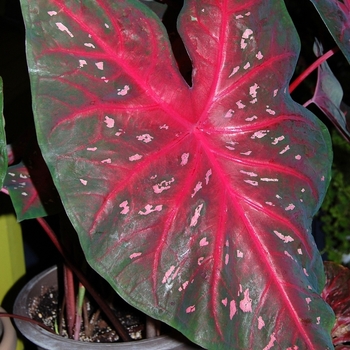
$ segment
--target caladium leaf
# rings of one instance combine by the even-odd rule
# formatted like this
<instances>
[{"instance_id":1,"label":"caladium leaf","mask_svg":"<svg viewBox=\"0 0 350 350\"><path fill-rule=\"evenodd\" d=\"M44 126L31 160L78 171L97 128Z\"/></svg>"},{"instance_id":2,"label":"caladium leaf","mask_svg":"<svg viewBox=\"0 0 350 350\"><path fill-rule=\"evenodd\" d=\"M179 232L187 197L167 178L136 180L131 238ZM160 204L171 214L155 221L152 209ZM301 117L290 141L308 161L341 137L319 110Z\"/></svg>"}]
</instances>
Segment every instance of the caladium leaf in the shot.
<instances>
[{"instance_id":1,"label":"caladium leaf","mask_svg":"<svg viewBox=\"0 0 350 350\"><path fill-rule=\"evenodd\" d=\"M3 86L1 76L0 78L0 189L2 188L4 179L6 174L7 166L7 158L6 139L4 126L3 109Z\"/></svg>"},{"instance_id":2,"label":"caladium leaf","mask_svg":"<svg viewBox=\"0 0 350 350\"><path fill-rule=\"evenodd\" d=\"M311 1L317 10L328 29L330 33L350 64L350 0L311 0Z\"/></svg>"},{"instance_id":3,"label":"caladium leaf","mask_svg":"<svg viewBox=\"0 0 350 350\"><path fill-rule=\"evenodd\" d=\"M350 123L341 109L341 105L343 97L343 89L331 70L327 62L323 62L318 68L317 85L313 96L305 105L312 103L315 103L329 119L339 131L346 140L350 142ZM317 40L314 45L314 51L317 57L323 56L323 47Z\"/></svg>"},{"instance_id":4,"label":"caladium leaf","mask_svg":"<svg viewBox=\"0 0 350 350\"><path fill-rule=\"evenodd\" d=\"M326 282L325 288L322 292L322 296L327 303L332 307L336 317L336 321L332 331L333 345L334 343L336 349L350 349L350 269L333 262L325 262Z\"/></svg>"},{"instance_id":5,"label":"caladium leaf","mask_svg":"<svg viewBox=\"0 0 350 350\"><path fill-rule=\"evenodd\" d=\"M15 210L18 221L46 216L54 214L62 210L62 207L58 193L53 183L51 175L43 159L39 148L34 137L25 140L27 148L23 155L23 160L16 164L9 166L4 183L5 188L8 190Z\"/></svg>"},{"instance_id":6,"label":"caladium leaf","mask_svg":"<svg viewBox=\"0 0 350 350\"><path fill-rule=\"evenodd\" d=\"M331 152L329 134L317 118L290 98L288 88L299 50L298 38L282 1L187 0L181 13L178 28L193 63L193 82L190 88L178 71L165 30L155 14L140 3L131 0L105 1L21 0L27 31L27 49L39 142L68 214L80 237L81 244L90 263L126 300L148 314L177 328L192 340L206 348L229 349L281 348L285 349L332 348L330 333L333 322L332 312L319 295L324 285L323 264L310 232L311 219L320 205L330 178Z\"/></svg>"}]
</instances>

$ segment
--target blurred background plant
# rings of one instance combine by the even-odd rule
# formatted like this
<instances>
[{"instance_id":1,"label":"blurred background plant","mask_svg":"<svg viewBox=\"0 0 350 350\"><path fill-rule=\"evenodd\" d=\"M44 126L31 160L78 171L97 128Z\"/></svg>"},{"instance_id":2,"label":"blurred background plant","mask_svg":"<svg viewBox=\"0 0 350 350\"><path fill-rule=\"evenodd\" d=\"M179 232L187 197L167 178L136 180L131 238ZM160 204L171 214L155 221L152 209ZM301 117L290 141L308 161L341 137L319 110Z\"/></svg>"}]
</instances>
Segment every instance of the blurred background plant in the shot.
<instances>
[{"instance_id":1,"label":"blurred background plant","mask_svg":"<svg viewBox=\"0 0 350 350\"><path fill-rule=\"evenodd\" d=\"M350 264L350 161L350 144L342 138L336 130L332 130L331 134L332 138L334 153L334 160L332 168L332 180L323 204L318 215L318 218L322 225L322 229L325 235L325 246L322 251L325 255L326 259L336 262L346 264Z\"/></svg>"}]
</instances>

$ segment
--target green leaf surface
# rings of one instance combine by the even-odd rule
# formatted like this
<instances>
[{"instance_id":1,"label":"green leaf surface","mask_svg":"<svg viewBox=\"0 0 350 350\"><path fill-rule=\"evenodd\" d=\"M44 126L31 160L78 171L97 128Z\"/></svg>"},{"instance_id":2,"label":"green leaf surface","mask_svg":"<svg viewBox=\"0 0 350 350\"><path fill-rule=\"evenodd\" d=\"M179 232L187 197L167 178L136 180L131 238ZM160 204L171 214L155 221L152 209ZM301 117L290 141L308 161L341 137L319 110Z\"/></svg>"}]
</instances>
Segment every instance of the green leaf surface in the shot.
<instances>
[{"instance_id":1,"label":"green leaf surface","mask_svg":"<svg viewBox=\"0 0 350 350\"><path fill-rule=\"evenodd\" d=\"M317 10L332 36L339 47L350 64L350 0L344 0L342 1L338 0L310 0L313 4Z\"/></svg>"},{"instance_id":2,"label":"green leaf surface","mask_svg":"<svg viewBox=\"0 0 350 350\"><path fill-rule=\"evenodd\" d=\"M56 189L53 183L51 175L43 159L35 137L34 135L29 132L28 136L21 140L20 145L15 145L15 152L20 149L23 153L21 155L21 161L16 164L9 166L4 182L4 186L9 192L16 214L18 221L46 216L54 214L62 210L62 205Z\"/></svg>"}]
</instances>

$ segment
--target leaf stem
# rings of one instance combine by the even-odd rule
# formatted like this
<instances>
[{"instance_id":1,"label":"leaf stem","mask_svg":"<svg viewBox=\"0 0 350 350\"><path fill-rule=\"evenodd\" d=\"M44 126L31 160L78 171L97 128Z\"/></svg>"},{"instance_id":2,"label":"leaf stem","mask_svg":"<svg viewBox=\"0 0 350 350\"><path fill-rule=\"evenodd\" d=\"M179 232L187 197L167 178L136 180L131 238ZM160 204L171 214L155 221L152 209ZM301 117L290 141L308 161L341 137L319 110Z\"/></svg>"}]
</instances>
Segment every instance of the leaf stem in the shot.
<instances>
[{"instance_id":1,"label":"leaf stem","mask_svg":"<svg viewBox=\"0 0 350 350\"><path fill-rule=\"evenodd\" d=\"M65 252L63 248L57 238L54 232L47 222L42 218L36 218L44 230L48 235L64 259L67 265L77 277L80 282L84 285L87 290L99 306L111 323L123 341L126 342L130 341L131 339L129 334L125 327L121 324L120 320L115 316L113 312L104 300L100 296L91 285L87 279L79 269L75 267L75 266Z\"/></svg>"},{"instance_id":2,"label":"leaf stem","mask_svg":"<svg viewBox=\"0 0 350 350\"><path fill-rule=\"evenodd\" d=\"M52 329L41 322L25 316L8 313L6 313L0 312L0 318L3 317L13 318L32 323L33 324L37 325L43 328L49 332L55 334L55 333Z\"/></svg>"},{"instance_id":3,"label":"leaf stem","mask_svg":"<svg viewBox=\"0 0 350 350\"><path fill-rule=\"evenodd\" d=\"M325 61L339 51L339 47L337 46L336 46L321 56L313 63L302 73L290 84L289 91L291 94L299 85L299 84L319 66Z\"/></svg>"},{"instance_id":4,"label":"leaf stem","mask_svg":"<svg viewBox=\"0 0 350 350\"><path fill-rule=\"evenodd\" d=\"M77 312L75 302L75 296L74 279L72 271L68 266L64 265L63 267L64 275L64 287L66 299L66 311L67 331L70 338L73 338L73 335L75 335L74 328L74 324Z\"/></svg>"},{"instance_id":5,"label":"leaf stem","mask_svg":"<svg viewBox=\"0 0 350 350\"><path fill-rule=\"evenodd\" d=\"M82 311L84 302L85 292L85 287L80 283L79 282L78 294L76 302L76 316L75 323L74 336L74 340L79 340L80 330L82 322Z\"/></svg>"}]
</instances>

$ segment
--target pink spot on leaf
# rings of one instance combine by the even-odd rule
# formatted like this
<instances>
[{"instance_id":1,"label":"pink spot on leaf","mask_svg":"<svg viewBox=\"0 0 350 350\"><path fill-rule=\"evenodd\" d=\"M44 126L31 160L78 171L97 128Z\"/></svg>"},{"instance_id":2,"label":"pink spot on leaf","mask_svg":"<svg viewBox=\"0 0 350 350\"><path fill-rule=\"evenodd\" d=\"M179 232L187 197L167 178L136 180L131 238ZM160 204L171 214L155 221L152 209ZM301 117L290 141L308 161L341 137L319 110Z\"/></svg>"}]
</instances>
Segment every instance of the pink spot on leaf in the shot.
<instances>
[{"instance_id":1,"label":"pink spot on leaf","mask_svg":"<svg viewBox=\"0 0 350 350\"><path fill-rule=\"evenodd\" d=\"M270 336L270 340L266 347L265 346L263 350L267 350L271 349L274 345L275 340L276 342L275 333L274 333Z\"/></svg>"},{"instance_id":2,"label":"pink spot on leaf","mask_svg":"<svg viewBox=\"0 0 350 350\"><path fill-rule=\"evenodd\" d=\"M96 67L100 70L103 70L104 68L104 63L102 62L99 62L95 63Z\"/></svg>"},{"instance_id":3,"label":"pink spot on leaf","mask_svg":"<svg viewBox=\"0 0 350 350\"><path fill-rule=\"evenodd\" d=\"M141 159L142 157L142 155L136 154L134 155L129 157L129 160L132 161L136 161Z\"/></svg>"},{"instance_id":4,"label":"pink spot on leaf","mask_svg":"<svg viewBox=\"0 0 350 350\"><path fill-rule=\"evenodd\" d=\"M251 136L251 139L259 138L258 139L265 137L269 131L270 130L260 130L256 132Z\"/></svg>"},{"instance_id":5,"label":"pink spot on leaf","mask_svg":"<svg viewBox=\"0 0 350 350\"><path fill-rule=\"evenodd\" d=\"M146 210L144 212L140 211L139 210L138 214L143 215L149 215L150 213L158 211L158 212L162 210L163 206L162 205L158 205L154 207L152 205L148 204L147 204L144 209Z\"/></svg>"},{"instance_id":6,"label":"pink spot on leaf","mask_svg":"<svg viewBox=\"0 0 350 350\"><path fill-rule=\"evenodd\" d=\"M183 155L182 153L181 160L181 164L179 165L183 166L187 164L188 162L189 157L189 153L184 153Z\"/></svg>"},{"instance_id":7,"label":"pink spot on leaf","mask_svg":"<svg viewBox=\"0 0 350 350\"><path fill-rule=\"evenodd\" d=\"M196 194L202 187L202 182L198 182L195 187L194 190L195 191L191 194L191 198L193 198Z\"/></svg>"},{"instance_id":8,"label":"pink spot on leaf","mask_svg":"<svg viewBox=\"0 0 350 350\"><path fill-rule=\"evenodd\" d=\"M259 87L259 86L256 82L254 85L249 88L249 93L251 96L251 97L255 98L257 95L257 90Z\"/></svg>"},{"instance_id":9,"label":"pink spot on leaf","mask_svg":"<svg viewBox=\"0 0 350 350\"><path fill-rule=\"evenodd\" d=\"M249 117L244 120L251 122L250 121L256 120L254 119L258 119L259 118L255 115L251 116L253 117Z\"/></svg>"},{"instance_id":10,"label":"pink spot on leaf","mask_svg":"<svg viewBox=\"0 0 350 350\"><path fill-rule=\"evenodd\" d=\"M275 178L262 178L259 180L266 182L278 182L279 180Z\"/></svg>"},{"instance_id":11,"label":"pink spot on leaf","mask_svg":"<svg viewBox=\"0 0 350 350\"><path fill-rule=\"evenodd\" d=\"M236 313L237 309L235 300L232 300L230 303L230 319L231 321Z\"/></svg>"},{"instance_id":12,"label":"pink spot on leaf","mask_svg":"<svg viewBox=\"0 0 350 350\"><path fill-rule=\"evenodd\" d=\"M145 142L143 143L148 143L152 141L154 137L148 134L145 134L141 135L135 137L140 141Z\"/></svg>"},{"instance_id":13,"label":"pink spot on leaf","mask_svg":"<svg viewBox=\"0 0 350 350\"><path fill-rule=\"evenodd\" d=\"M231 109L229 109L225 115L224 118L231 118L234 113L235 112Z\"/></svg>"},{"instance_id":14,"label":"pink spot on leaf","mask_svg":"<svg viewBox=\"0 0 350 350\"><path fill-rule=\"evenodd\" d=\"M243 258L244 257L244 253L242 251L238 250L237 251L237 257L239 258Z\"/></svg>"},{"instance_id":15,"label":"pink spot on leaf","mask_svg":"<svg viewBox=\"0 0 350 350\"><path fill-rule=\"evenodd\" d=\"M79 67L81 68L85 66L83 65L87 65L87 64L86 60L81 59L80 61L79 59Z\"/></svg>"},{"instance_id":16,"label":"pink spot on leaf","mask_svg":"<svg viewBox=\"0 0 350 350\"><path fill-rule=\"evenodd\" d=\"M170 189L172 187L169 185L175 181L173 177L172 179L168 181L164 180L161 182L153 186L153 189L154 193L159 194L166 190Z\"/></svg>"},{"instance_id":17,"label":"pink spot on leaf","mask_svg":"<svg viewBox=\"0 0 350 350\"><path fill-rule=\"evenodd\" d=\"M225 257L225 265L228 265L229 259L229 254L226 254Z\"/></svg>"},{"instance_id":18,"label":"pink spot on leaf","mask_svg":"<svg viewBox=\"0 0 350 350\"><path fill-rule=\"evenodd\" d=\"M236 74L240 67L239 66L235 66L237 67L234 67L230 75L229 74L229 78L233 76L235 74Z\"/></svg>"},{"instance_id":19,"label":"pink spot on leaf","mask_svg":"<svg viewBox=\"0 0 350 350\"><path fill-rule=\"evenodd\" d=\"M285 138L283 135L282 136L275 138L273 142L271 143L274 145L278 144L279 142L284 140Z\"/></svg>"},{"instance_id":20,"label":"pink spot on leaf","mask_svg":"<svg viewBox=\"0 0 350 350\"><path fill-rule=\"evenodd\" d=\"M108 129L109 128L113 128L115 124L115 123L114 119L107 116L105 116L105 120L104 121Z\"/></svg>"},{"instance_id":21,"label":"pink spot on leaf","mask_svg":"<svg viewBox=\"0 0 350 350\"><path fill-rule=\"evenodd\" d=\"M175 269L175 266L171 266L166 272L162 280L163 285L165 283L166 283L169 278Z\"/></svg>"},{"instance_id":22,"label":"pink spot on leaf","mask_svg":"<svg viewBox=\"0 0 350 350\"><path fill-rule=\"evenodd\" d=\"M240 173L242 173L251 177L256 177L259 176L255 173L253 172L243 171L245 170L240 170Z\"/></svg>"},{"instance_id":23,"label":"pink spot on leaf","mask_svg":"<svg viewBox=\"0 0 350 350\"><path fill-rule=\"evenodd\" d=\"M249 180L245 180L243 181L253 186L258 186L258 182L256 181Z\"/></svg>"},{"instance_id":24,"label":"pink spot on leaf","mask_svg":"<svg viewBox=\"0 0 350 350\"><path fill-rule=\"evenodd\" d=\"M130 209L128 205L128 201L126 200L122 202L119 206L121 208L123 208L123 210L119 213L122 214L124 215L128 213Z\"/></svg>"},{"instance_id":25,"label":"pink spot on leaf","mask_svg":"<svg viewBox=\"0 0 350 350\"><path fill-rule=\"evenodd\" d=\"M142 253L140 252L136 253L134 253L129 256L131 260L132 259L136 258L142 255Z\"/></svg>"},{"instance_id":26,"label":"pink spot on leaf","mask_svg":"<svg viewBox=\"0 0 350 350\"><path fill-rule=\"evenodd\" d=\"M195 210L195 212L192 218L191 219L190 227L195 227L198 222L198 218L199 220L201 209L202 211L203 204L200 204Z\"/></svg>"},{"instance_id":27,"label":"pink spot on leaf","mask_svg":"<svg viewBox=\"0 0 350 350\"><path fill-rule=\"evenodd\" d=\"M288 145L280 152L279 153L279 154L283 154L287 152L290 148L290 146Z\"/></svg>"},{"instance_id":28,"label":"pink spot on leaf","mask_svg":"<svg viewBox=\"0 0 350 350\"><path fill-rule=\"evenodd\" d=\"M201 247L206 246L210 243L208 242L206 237L205 237L201 239L199 243Z\"/></svg>"},{"instance_id":29,"label":"pink spot on leaf","mask_svg":"<svg viewBox=\"0 0 350 350\"><path fill-rule=\"evenodd\" d=\"M253 31L251 29L247 28L244 32L242 36L242 38L248 39L253 33Z\"/></svg>"},{"instance_id":30,"label":"pink spot on leaf","mask_svg":"<svg viewBox=\"0 0 350 350\"><path fill-rule=\"evenodd\" d=\"M264 57L261 52L262 51L258 51L258 53L256 55L257 59L260 60Z\"/></svg>"},{"instance_id":31,"label":"pink spot on leaf","mask_svg":"<svg viewBox=\"0 0 350 350\"><path fill-rule=\"evenodd\" d=\"M206 185L208 185L211 174L212 176L212 171L210 168L207 172L205 177Z\"/></svg>"},{"instance_id":32,"label":"pink spot on leaf","mask_svg":"<svg viewBox=\"0 0 350 350\"><path fill-rule=\"evenodd\" d=\"M69 30L66 26L59 22L57 22L56 25L60 31L63 31L67 33L70 37L74 37L74 36Z\"/></svg>"},{"instance_id":33,"label":"pink spot on leaf","mask_svg":"<svg viewBox=\"0 0 350 350\"><path fill-rule=\"evenodd\" d=\"M243 104L241 100L240 100L236 102L236 106L237 105L239 109L242 109L246 107L247 106Z\"/></svg>"},{"instance_id":34,"label":"pink spot on leaf","mask_svg":"<svg viewBox=\"0 0 350 350\"><path fill-rule=\"evenodd\" d=\"M294 240L291 236L287 236L286 234L286 236L279 232L275 230L276 231L273 231L277 237L286 243L293 242Z\"/></svg>"},{"instance_id":35,"label":"pink spot on leaf","mask_svg":"<svg viewBox=\"0 0 350 350\"><path fill-rule=\"evenodd\" d=\"M290 211L295 209L295 205L293 204L289 204L285 209L286 211Z\"/></svg>"},{"instance_id":36,"label":"pink spot on leaf","mask_svg":"<svg viewBox=\"0 0 350 350\"><path fill-rule=\"evenodd\" d=\"M191 305L193 306L189 306L187 309L186 307L186 313L191 313L195 311L195 305Z\"/></svg>"},{"instance_id":37,"label":"pink spot on leaf","mask_svg":"<svg viewBox=\"0 0 350 350\"><path fill-rule=\"evenodd\" d=\"M261 316L259 316L258 321L258 329L260 330L265 326L265 322L263 320Z\"/></svg>"},{"instance_id":38,"label":"pink spot on leaf","mask_svg":"<svg viewBox=\"0 0 350 350\"><path fill-rule=\"evenodd\" d=\"M117 95L122 96L128 95L127 94L130 89L131 88L127 85L125 85L122 89L118 89Z\"/></svg>"},{"instance_id":39,"label":"pink spot on leaf","mask_svg":"<svg viewBox=\"0 0 350 350\"><path fill-rule=\"evenodd\" d=\"M240 309L244 312L252 312L252 300L249 295L249 289L247 288L244 292L244 299L240 301Z\"/></svg>"},{"instance_id":40,"label":"pink spot on leaf","mask_svg":"<svg viewBox=\"0 0 350 350\"><path fill-rule=\"evenodd\" d=\"M84 43L84 46L91 48L95 48L95 45L91 43Z\"/></svg>"}]
</instances>

